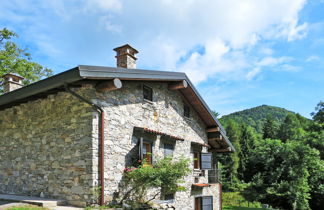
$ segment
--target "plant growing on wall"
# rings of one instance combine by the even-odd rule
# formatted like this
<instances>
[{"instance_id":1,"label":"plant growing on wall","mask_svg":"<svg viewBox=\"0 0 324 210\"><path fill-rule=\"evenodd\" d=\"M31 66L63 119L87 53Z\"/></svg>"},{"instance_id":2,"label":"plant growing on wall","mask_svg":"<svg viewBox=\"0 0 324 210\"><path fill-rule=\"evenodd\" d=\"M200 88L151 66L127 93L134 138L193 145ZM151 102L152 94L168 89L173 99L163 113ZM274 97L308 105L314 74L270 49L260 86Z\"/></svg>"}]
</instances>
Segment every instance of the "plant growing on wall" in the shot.
<instances>
[{"instance_id":1,"label":"plant growing on wall","mask_svg":"<svg viewBox=\"0 0 324 210\"><path fill-rule=\"evenodd\" d=\"M125 168L124 173L125 186L123 188L123 192L120 192L120 198L119 204L128 204L132 206L132 208L139 208L142 206L149 205L149 202L154 199L163 192L167 194L174 193L178 191L184 191L186 188L178 184L183 182L182 178L189 173L189 160L181 158L177 161L174 161L170 158L165 158L155 162L154 165L149 165L144 162L137 168ZM150 197L146 194L150 188L154 188L159 189Z\"/></svg>"}]
</instances>

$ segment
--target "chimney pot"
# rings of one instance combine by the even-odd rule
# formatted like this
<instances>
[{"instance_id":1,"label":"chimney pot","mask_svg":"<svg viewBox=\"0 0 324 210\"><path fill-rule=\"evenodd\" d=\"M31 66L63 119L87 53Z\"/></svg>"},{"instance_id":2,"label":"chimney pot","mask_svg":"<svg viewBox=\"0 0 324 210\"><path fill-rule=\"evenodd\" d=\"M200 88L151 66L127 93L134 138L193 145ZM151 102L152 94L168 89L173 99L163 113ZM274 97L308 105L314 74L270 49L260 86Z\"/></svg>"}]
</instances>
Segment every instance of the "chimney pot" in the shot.
<instances>
[{"instance_id":1,"label":"chimney pot","mask_svg":"<svg viewBox=\"0 0 324 210\"><path fill-rule=\"evenodd\" d=\"M10 92L17 89L21 88L23 85L22 81L24 80L24 77L19 76L21 75L10 73L6 73L8 74L3 75L4 82L3 83L3 87L4 93Z\"/></svg>"},{"instance_id":2,"label":"chimney pot","mask_svg":"<svg viewBox=\"0 0 324 210\"><path fill-rule=\"evenodd\" d=\"M131 69L135 69L136 67L136 61L137 59L136 54L139 52L134 48L132 47L128 44L121 46L114 49L114 51L116 51L117 65L117 67Z\"/></svg>"}]
</instances>

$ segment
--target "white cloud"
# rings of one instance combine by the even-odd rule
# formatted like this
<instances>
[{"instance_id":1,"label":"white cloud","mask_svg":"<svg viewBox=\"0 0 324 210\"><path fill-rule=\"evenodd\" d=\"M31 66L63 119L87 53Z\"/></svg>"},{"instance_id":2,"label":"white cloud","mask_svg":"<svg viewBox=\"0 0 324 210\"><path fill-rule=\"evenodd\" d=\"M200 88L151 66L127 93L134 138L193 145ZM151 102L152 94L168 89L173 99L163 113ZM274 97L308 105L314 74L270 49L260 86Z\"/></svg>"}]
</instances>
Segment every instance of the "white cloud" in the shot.
<instances>
[{"instance_id":1,"label":"white cloud","mask_svg":"<svg viewBox=\"0 0 324 210\"><path fill-rule=\"evenodd\" d=\"M293 68L294 66L287 64L285 64L293 59L289 57L277 57L279 58L271 57L265 57L258 61L254 64L253 63L254 68L250 71L247 73L246 78L249 80L253 79L256 75L260 73L264 68L269 67L281 66L281 69L293 71Z\"/></svg>"},{"instance_id":2,"label":"white cloud","mask_svg":"<svg viewBox=\"0 0 324 210\"><path fill-rule=\"evenodd\" d=\"M320 60L320 57L315 55L312 55L310 56L304 61L308 62L312 62Z\"/></svg>"},{"instance_id":3,"label":"white cloud","mask_svg":"<svg viewBox=\"0 0 324 210\"><path fill-rule=\"evenodd\" d=\"M121 4L120 0L86 0L84 6L85 4L85 10L87 11L91 10L90 11L94 10L93 11L109 12L111 11L120 12L122 8L122 2Z\"/></svg>"},{"instance_id":4,"label":"white cloud","mask_svg":"<svg viewBox=\"0 0 324 210\"><path fill-rule=\"evenodd\" d=\"M93 60L99 59L100 55L96 55L89 50L77 50L86 48L102 53L104 49L94 49L94 47L116 47L117 43L128 43L135 46L140 51L138 63L138 67L182 71L186 72L193 81L197 83L213 78L222 79L252 79L266 68L291 64L282 57L275 57L271 46L263 46L262 42L279 39L289 41L301 39L307 35L308 23L300 22L299 13L305 4L307 0L229 0L225 1L219 0L212 1L208 0L139 0L135 1L117 0L97 0L67 1L59 0L47 2L34 0L26 1L28 3L12 0L0 5L0 19L18 24L24 23L24 31L29 31L49 37L42 40L35 35L30 36L43 53L51 56L57 52L64 52L69 55L77 53L90 53L86 55L75 55L81 58L93 56ZM15 12L16 4L23 8L21 14ZM70 34L75 34L76 38L72 39ZM50 40L47 47L44 40ZM109 42L109 46L102 44ZM196 49L197 45L202 47Z\"/></svg>"}]
</instances>

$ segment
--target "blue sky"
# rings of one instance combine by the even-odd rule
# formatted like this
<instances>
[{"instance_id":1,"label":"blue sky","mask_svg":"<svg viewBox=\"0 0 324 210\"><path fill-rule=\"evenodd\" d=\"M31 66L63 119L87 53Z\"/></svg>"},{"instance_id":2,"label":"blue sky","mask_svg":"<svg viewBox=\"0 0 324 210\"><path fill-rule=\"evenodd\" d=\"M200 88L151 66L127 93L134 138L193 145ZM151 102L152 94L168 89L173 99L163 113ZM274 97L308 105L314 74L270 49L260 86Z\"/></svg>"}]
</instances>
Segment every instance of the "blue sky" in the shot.
<instances>
[{"instance_id":1,"label":"blue sky","mask_svg":"<svg viewBox=\"0 0 324 210\"><path fill-rule=\"evenodd\" d=\"M320 100L324 100L324 0L318 0L184 0L138 0L134 1L120 0L23 0L0 0L0 28L6 27L18 33L20 46L28 48L34 60L58 73L80 64L91 65L116 66L113 48L128 43L139 50L137 68L186 72L210 107L223 115L236 111L264 104L282 107L309 117L315 106Z\"/></svg>"}]
</instances>

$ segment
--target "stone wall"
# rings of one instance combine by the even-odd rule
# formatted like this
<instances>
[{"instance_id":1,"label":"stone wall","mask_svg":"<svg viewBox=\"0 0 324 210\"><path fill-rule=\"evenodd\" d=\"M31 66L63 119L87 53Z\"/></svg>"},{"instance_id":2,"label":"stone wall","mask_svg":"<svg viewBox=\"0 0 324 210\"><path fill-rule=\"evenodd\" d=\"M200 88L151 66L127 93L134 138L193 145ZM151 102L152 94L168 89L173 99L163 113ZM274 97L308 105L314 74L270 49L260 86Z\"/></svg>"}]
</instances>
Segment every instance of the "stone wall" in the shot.
<instances>
[{"instance_id":1,"label":"stone wall","mask_svg":"<svg viewBox=\"0 0 324 210\"><path fill-rule=\"evenodd\" d=\"M93 190L99 185L98 146L98 114L89 106L67 93L62 92L43 99L28 102L15 107L0 111L0 193L9 193L33 195L39 195L42 191L46 197L68 200L72 204L83 205L94 202L95 196ZM150 135L145 137L153 142L153 161L163 157L164 153L163 147L164 143L173 141L174 146L174 159L181 157L189 158L193 162L193 142L203 144L207 143L207 137L204 124L191 107L191 117L186 119L183 115L183 107L184 103L188 104L178 91L168 91L167 83L153 82L144 83L153 88L153 102L143 100L142 82L123 81L123 87L118 90L102 93L96 92L92 85L85 85L80 89L75 89L84 97L103 107L105 111L105 192L106 200L112 200L113 194L119 190L124 168L129 165L131 153L136 149L141 134L136 133L134 127L144 127L182 138L185 141L178 141L167 139L158 135ZM194 196L214 196L214 209L219 209L219 185L217 184L201 189L191 189L196 176L200 183L208 183L208 172L203 176L199 176L200 172L193 170L193 164L191 166L192 172L185 179L186 192L176 192L174 200L168 201L155 200L155 202L164 203L179 209L194 209ZM206 152L208 148L199 146L202 152Z\"/></svg>"},{"instance_id":2,"label":"stone wall","mask_svg":"<svg viewBox=\"0 0 324 210\"><path fill-rule=\"evenodd\" d=\"M50 198L55 198L67 200L72 204L81 205L85 205L85 202L92 202L92 194L90 188L93 184L92 169L92 124L94 111L86 104L81 102L70 94L61 92L57 94L48 96L47 98L33 101L0 111L0 193L20 194L38 196L43 192L44 196Z\"/></svg>"},{"instance_id":3,"label":"stone wall","mask_svg":"<svg viewBox=\"0 0 324 210\"><path fill-rule=\"evenodd\" d=\"M188 104L178 91L169 91L166 83L151 82L143 83L153 89L153 102L148 101L143 99L142 82L129 82L123 81L123 87L119 90L112 91L101 94L93 92L96 96L95 103L99 104L105 108L105 130L106 134L105 141L105 194L108 200L112 199L113 193L118 191L123 175L123 169L129 164L128 158L130 154L137 146L139 135L134 131L134 127L143 127L158 131L175 136L181 137L185 141L175 141L174 153L174 160L182 156L190 159L193 164L192 142L204 144L208 141L205 130L205 125L191 106L191 117L186 119L183 115L183 107L184 103ZM192 163L191 168L193 172L185 178L185 183L186 191L176 193L174 200L168 203L178 209L194 209L194 196L205 195L218 195L219 188L217 184L197 192L191 190L194 179L199 173L194 172ZM163 144L165 140L155 135L148 137L153 143L153 161L163 157ZM206 171L205 175L198 177L200 183L208 183L208 172ZM218 198L214 196L214 209L218 209ZM207 147L202 147L203 152L207 151Z\"/></svg>"}]
</instances>

